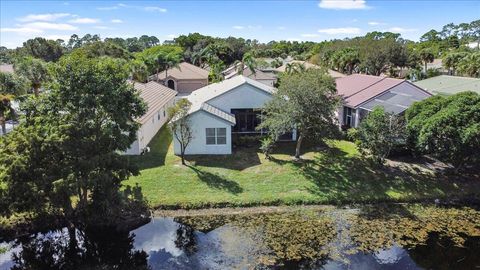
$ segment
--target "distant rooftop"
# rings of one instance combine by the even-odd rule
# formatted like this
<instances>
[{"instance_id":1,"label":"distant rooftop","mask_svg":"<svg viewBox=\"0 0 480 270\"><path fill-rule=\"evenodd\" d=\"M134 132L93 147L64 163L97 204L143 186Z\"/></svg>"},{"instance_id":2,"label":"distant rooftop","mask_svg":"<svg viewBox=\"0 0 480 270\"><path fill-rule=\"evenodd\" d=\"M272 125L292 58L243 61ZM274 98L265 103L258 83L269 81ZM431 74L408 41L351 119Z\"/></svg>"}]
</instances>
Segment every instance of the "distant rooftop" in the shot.
<instances>
[{"instance_id":1,"label":"distant rooftop","mask_svg":"<svg viewBox=\"0 0 480 270\"><path fill-rule=\"evenodd\" d=\"M14 72L13 65L9 64L0 64L0 72L8 73L12 73Z\"/></svg>"},{"instance_id":2,"label":"distant rooftop","mask_svg":"<svg viewBox=\"0 0 480 270\"><path fill-rule=\"evenodd\" d=\"M460 92L467 91L472 91L480 93L480 79L476 78L444 75L438 76L415 82L414 84L430 92L435 94L452 95Z\"/></svg>"},{"instance_id":3,"label":"distant rooftop","mask_svg":"<svg viewBox=\"0 0 480 270\"><path fill-rule=\"evenodd\" d=\"M164 80L167 76L172 77L176 79L186 79L184 80L193 79L208 79L208 74L210 73L206 70L186 62L179 63L179 67L171 68L166 72L164 71L159 73L158 75L160 80ZM152 79L156 79L156 75L153 75L149 77Z\"/></svg>"}]
</instances>

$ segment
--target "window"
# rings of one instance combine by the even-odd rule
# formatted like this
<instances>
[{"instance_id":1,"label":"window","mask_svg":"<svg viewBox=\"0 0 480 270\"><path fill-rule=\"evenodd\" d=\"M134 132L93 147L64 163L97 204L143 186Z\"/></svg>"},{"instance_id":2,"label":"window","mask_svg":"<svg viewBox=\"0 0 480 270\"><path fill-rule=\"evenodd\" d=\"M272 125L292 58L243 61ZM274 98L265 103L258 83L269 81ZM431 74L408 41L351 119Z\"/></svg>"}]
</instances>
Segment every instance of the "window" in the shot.
<instances>
[{"instance_id":1,"label":"window","mask_svg":"<svg viewBox=\"0 0 480 270\"><path fill-rule=\"evenodd\" d=\"M206 144L209 145L222 145L226 144L226 128L206 128Z\"/></svg>"},{"instance_id":2,"label":"window","mask_svg":"<svg viewBox=\"0 0 480 270\"><path fill-rule=\"evenodd\" d=\"M356 111L357 110L348 107L344 107L343 116L343 121L344 125L351 127L355 126L354 125L354 115Z\"/></svg>"},{"instance_id":3,"label":"window","mask_svg":"<svg viewBox=\"0 0 480 270\"><path fill-rule=\"evenodd\" d=\"M160 111L157 113L158 115L157 117L159 121L161 118L161 116Z\"/></svg>"},{"instance_id":4,"label":"window","mask_svg":"<svg viewBox=\"0 0 480 270\"><path fill-rule=\"evenodd\" d=\"M163 116L166 117L166 113L164 109L163 112Z\"/></svg>"},{"instance_id":5,"label":"window","mask_svg":"<svg viewBox=\"0 0 480 270\"><path fill-rule=\"evenodd\" d=\"M175 82L172 80L168 80L167 83L168 88L175 90Z\"/></svg>"}]
</instances>

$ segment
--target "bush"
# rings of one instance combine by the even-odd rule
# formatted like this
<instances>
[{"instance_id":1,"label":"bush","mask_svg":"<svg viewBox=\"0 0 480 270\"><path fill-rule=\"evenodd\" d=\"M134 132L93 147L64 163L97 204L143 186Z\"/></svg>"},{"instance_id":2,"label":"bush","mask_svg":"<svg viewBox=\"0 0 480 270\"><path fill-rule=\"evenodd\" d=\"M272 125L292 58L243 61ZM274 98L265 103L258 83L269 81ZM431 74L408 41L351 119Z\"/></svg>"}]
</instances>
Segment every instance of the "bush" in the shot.
<instances>
[{"instance_id":1,"label":"bush","mask_svg":"<svg viewBox=\"0 0 480 270\"><path fill-rule=\"evenodd\" d=\"M359 139L359 134L358 129L354 128L349 128L346 133L346 136L347 140L351 141L356 143Z\"/></svg>"}]
</instances>

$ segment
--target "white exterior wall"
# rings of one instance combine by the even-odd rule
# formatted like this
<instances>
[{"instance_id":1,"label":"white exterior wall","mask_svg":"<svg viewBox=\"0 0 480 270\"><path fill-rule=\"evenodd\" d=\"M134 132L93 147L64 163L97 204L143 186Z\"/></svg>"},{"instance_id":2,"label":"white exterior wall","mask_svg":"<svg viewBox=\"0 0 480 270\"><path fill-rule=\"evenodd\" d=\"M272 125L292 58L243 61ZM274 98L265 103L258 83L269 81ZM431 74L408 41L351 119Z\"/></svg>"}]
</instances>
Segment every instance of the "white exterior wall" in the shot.
<instances>
[{"instance_id":1,"label":"white exterior wall","mask_svg":"<svg viewBox=\"0 0 480 270\"><path fill-rule=\"evenodd\" d=\"M232 154L231 139L231 125L227 122L208 113L203 111L199 111L194 113L189 116L191 128L193 133L193 139L189 144L186 149L185 154L189 155L206 154L214 155L225 154ZM222 145L206 145L206 128L226 128L226 144ZM174 147L174 152L176 155L180 155L180 145L177 139L173 135Z\"/></svg>"},{"instance_id":2,"label":"white exterior wall","mask_svg":"<svg viewBox=\"0 0 480 270\"><path fill-rule=\"evenodd\" d=\"M248 84L244 84L211 100L206 102L226 112L230 113L232 109L248 109L263 108L264 104L271 99L271 95L262 90Z\"/></svg>"},{"instance_id":3,"label":"white exterior wall","mask_svg":"<svg viewBox=\"0 0 480 270\"><path fill-rule=\"evenodd\" d=\"M141 126L137 132L137 139L126 152L127 155L139 155L143 149L147 147L147 146L160 129L168 120L168 116L167 112L170 107L174 105L174 97L169 102L149 117L145 123L141 125Z\"/></svg>"}]
</instances>

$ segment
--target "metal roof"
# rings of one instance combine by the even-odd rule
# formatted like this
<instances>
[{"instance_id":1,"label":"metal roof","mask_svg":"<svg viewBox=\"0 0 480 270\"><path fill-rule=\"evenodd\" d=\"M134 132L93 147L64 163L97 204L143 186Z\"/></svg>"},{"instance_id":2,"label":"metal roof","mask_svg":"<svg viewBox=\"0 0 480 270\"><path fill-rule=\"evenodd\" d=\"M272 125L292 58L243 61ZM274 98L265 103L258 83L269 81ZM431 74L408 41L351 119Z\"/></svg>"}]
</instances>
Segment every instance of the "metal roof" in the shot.
<instances>
[{"instance_id":1,"label":"metal roof","mask_svg":"<svg viewBox=\"0 0 480 270\"><path fill-rule=\"evenodd\" d=\"M139 91L140 97L144 100L147 105L147 112L137 120L142 124L148 121L148 119L157 112L177 95L178 92L153 81L149 82L144 84L145 83L134 82L134 88Z\"/></svg>"},{"instance_id":2,"label":"metal roof","mask_svg":"<svg viewBox=\"0 0 480 270\"><path fill-rule=\"evenodd\" d=\"M236 124L236 120L234 115L226 112L222 110L207 103L203 103L201 106L201 110L207 112L216 116L230 123L232 124L230 125L234 125Z\"/></svg>"}]
</instances>

